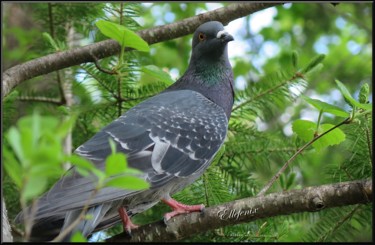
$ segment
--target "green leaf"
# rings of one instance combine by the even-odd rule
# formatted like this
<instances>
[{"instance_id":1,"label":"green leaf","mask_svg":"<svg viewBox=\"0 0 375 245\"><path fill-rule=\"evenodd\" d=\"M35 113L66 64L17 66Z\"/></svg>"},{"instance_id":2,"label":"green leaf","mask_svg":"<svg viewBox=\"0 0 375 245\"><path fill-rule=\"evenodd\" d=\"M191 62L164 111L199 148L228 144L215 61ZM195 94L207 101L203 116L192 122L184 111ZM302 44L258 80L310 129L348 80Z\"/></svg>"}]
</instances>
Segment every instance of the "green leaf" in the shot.
<instances>
[{"instance_id":1,"label":"green leaf","mask_svg":"<svg viewBox=\"0 0 375 245\"><path fill-rule=\"evenodd\" d=\"M72 155L67 157L66 160L70 162L77 167L77 171L78 169L81 171L82 171L88 175L88 171L95 169L95 167L91 162L84 158L74 154ZM84 176L86 176L85 174Z\"/></svg>"},{"instance_id":2,"label":"green leaf","mask_svg":"<svg viewBox=\"0 0 375 245\"><path fill-rule=\"evenodd\" d=\"M289 174L288 177L286 185L286 189L289 189L292 185L294 182L296 176L297 175L293 172Z\"/></svg>"},{"instance_id":3,"label":"green leaf","mask_svg":"<svg viewBox=\"0 0 375 245\"><path fill-rule=\"evenodd\" d=\"M55 165L50 165L49 162L44 162L37 165L32 166L30 170L29 168L28 175L30 175L39 176L51 178L56 178L62 175L64 171L64 170L61 166L59 167L53 166Z\"/></svg>"},{"instance_id":4,"label":"green leaf","mask_svg":"<svg viewBox=\"0 0 375 245\"><path fill-rule=\"evenodd\" d=\"M13 154L8 149L4 147L3 149L4 165L5 170L17 186L19 188L23 187L22 186L22 171L21 167L19 163L15 158Z\"/></svg>"},{"instance_id":5,"label":"green leaf","mask_svg":"<svg viewBox=\"0 0 375 245\"><path fill-rule=\"evenodd\" d=\"M310 121L304 120L299 119L294 122L292 126L293 131L303 140L307 142L311 141L315 136L314 136L317 127L316 123ZM341 129L337 128L315 141L312 145L318 151L328 146L333 145L339 144L344 141L346 137L344 132ZM321 124L318 129L317 135L319 135L335 126L331 124Z\"/></svg>"},{"instance_id":6,"label":"green leaf","mask_svg":"<svg viewBox=\"0 0 375 245\"><path fill-rule=\"evenodd\" d=\"M50 35L49 33L45 32L43 32L42 35L45 40L57 51L59 51L60 50L58 46L54 40Z\"/></svg>"},{"instance_id":7,"label":"green leaf","mask_svg":"<svg viewBox=\"0 0 375 245\"><path fill-rule=\"evenodd\" d=\"M111 153L114 154L116 153L116 145L112 138L108 138L109 144L111 149Z\"/></svg>"},{"instance_id":8,"label":"green leaf","mask_svg":"<svg viewBox=\"0 0 375 245\"><path fill-rule=\"evenodd\" d=\"M106 178L106 174L102 171L96 168L95 168L91 170L93 174L95 174L98 179L98 186L96 187L101 188L102 188L105 180Z\"/></svg>"},{"instance_id":9,"label":"green leaf","mask_svg":"<svg viewBox=\"0 0 375 245\"><path fill-rule=\"evenodd\" d=\"M319 74L322 69L323 69L324 65L321 63L318 64L313 68L307 72L305 74L306 77L311 77L316 74Z\"/></svg>"},{"instance_id":10,"label":"green leaf","mask_svg":"<svg viewBox=\"0 0 375 245\"><path fill-rule=\"evenodd\" d=\"M82 234L80 231L76 231L71 238L71 240L69 241L74 242L87 242L87 240Z\"/></svg>"},{"instance_id":11,"label":"green leaf","mask_svg":"<svg viewBox=\"0 0 375 245\"><path fill-rule=\"evenodd\" d=\"M299 137L306 142L310 141L314 138L314 134L316 129L316 123L306 120L299 119L295 121L294 121L292 125L292 129L298 136Z\"/></svg>"},{"instance_id":12,"label":"green leaf","mask_svg":"<svg viewBox=\"0 0 375 245\"><path fill-rule=\"evenodd\" d=\"M301 73L306 73L313 69L315 67L324 60L325 56L324 54L320 54L318 55L311 60L310 63L303 68L302 67Z\"/></svg>"},{"instance_id":13,"label":"green leaf","mask_svg":"<svg viewBox=\"0 0 375 245\"><path fill-rule=\"evenodd\" d=\"M79 174L85 177L91 174L89 173L92 172L95 167L91 162L84 158L80 156L76 155L72 154L74 155L67 156L65 159L65 161L67 161L74 165Z\"/></svg>"},{"instance_id":14,"label":"green leaf","mask_svg":"<svg viewBox=\"0 0 375 245\"><path fill-rule=\"evenodd\" d=\"M359 94L359 102L363 104L366 103L367 103L369 97L370 89L368 84L366 83L364 83L361 88Z\"/></svg>"},{"instance_id":15,"label":"green leaf","mask_svg":"<svg viewBox=\"0 0 375 245\"><path fill-rule=\"evenodd\" d=\"M120 177L115 177L112 179L107 181L105 185L106 186L114 187L123 189L132 190L140 190L149 188L149 183L143 179L137 177L131 176L118 176Z\"/></svg>"},{"instance_id":16,"label":"green leaf","mask_svg":"<svg viewBox=\"0 0 375 245\"><path fill-rule=\"evenodd\" d=\"M333 114L340 117L348 117L349 115L349 113L342 109L338 107L327 103L316 99L312 99L306 96L302 95L300 96L307 102L319 110L323 110L323 112L325 112Z\"/></svg>"},{"instance_id":17,"label":"green leaf","mask_svg":"<svg viewBox=\"0 0 375 245\"><path fill-rule=\"evenodd\" d=\"M15 127L11 127L8 131L7 137L8 141L12 148L22 165L23 165L29 162L24 160L26 159L25 158L23 150L21 143L21 136L19 131Z\"/></svg>"},{"instance_id":18,"label":"green leaf","mask_svg":"<svg viewBox=\"0 0 375 245\"><path fill-rule=\"evenodd\" d=\"M292 54L292 63L294 68L297 68L298 66L298 64L299 56L297 51L293 51Z\"/></svg>"},{"instance_id":19,"label":"green leaf","mask_svg":"<svg viewBox=\"0 0 375 245\"><path fill-rule=\"evenodd\" d=\"M146 42L139 36L136 33L121 25L116 24L108 21L102 20L96 21L96 25L102 33L106 36L119 42L122 47L130 47L136 49L140 51L149 52L150 49L148 43Z\"/></svg>"},{"instance_id":20,"label":"green leaf","mask_svg":"<svg viewBox=\"0 0 375 245\"><path fill-rule=\"evenodd\" d=\"M169 74L158 67L154 65L147 65L149 66L144 66L141 68L142 72L143 72L154 77L159 80L167 84L168 85L172 84L174 82L170 75L171 74Z\"/></svg>"},{"instance_id":21,"label":"green leaf","mask_svg":"<svg viewBox=\"0 0 375 245\"><path fill-rule=\"evenodd\" d=\"M338 80L335 80L336 83L340 91L344 97L347 103L351 105L351 106L355 106L362 109L371 111L372 109L372 104L363 104L358 102L353 98L348 90L345 85Z\"/></svg>"},{"instance_id":22,"label":"green leaf","mask_svg":"<svg viewBox=\"0 0 375 245\"><path fill-rule=\"evenodd\" d=\"M42 176L30 175L29 175L24 187L23 192L23 198L27 201L37 197L45 191L47 186L47 178Z\"/></svg>"},{"instance_id":23,"label":"green leaf","mask_svg":"<svg viewBox=\"0 0 375 245\"><path fill-rule=\"evenodd\" d=\"M70 132L74 125L76 118L76 116L70 116L69 118L64 120L58 127L56 131L56 133L59 137L63 138Z\"/></svg>"},{"instance_id":24,"label":"green leaf","mask_svg":"<svg viewBox=\"0 0 375 245\"><path fill-rule=\"evenodd\" d=\"M340 129L336 128L316 141L312 144L315 149L320 150L327 147L328 146L339 144L345 140L346 136L344 132ZM320 134L327 131L336 125L328 124L321 124L319 128L318 133Z\"/></svg>"},{"instance_id":25,"label":"green leaf","mask_svg":"<svg viewBox=\"0 0 375 245\"><path fill-rule=\"evenodd\" d=\"M109 155L106 160L105 172L107 176L111 176L119 174L121 174L126 170L127 166L127 161L125 155L121 153L117 153L115 154Z\"/></svg>"},{"instance_id":26,"label":"green leaf","mask_svg":"<svg viewBox=\"0 0 375 245\"><path fill-rule=\"evenodd\" d=\"M279 178L280 186L284 191L285 189L285 173L282 173Z\"/></svg>"}]
</instances>

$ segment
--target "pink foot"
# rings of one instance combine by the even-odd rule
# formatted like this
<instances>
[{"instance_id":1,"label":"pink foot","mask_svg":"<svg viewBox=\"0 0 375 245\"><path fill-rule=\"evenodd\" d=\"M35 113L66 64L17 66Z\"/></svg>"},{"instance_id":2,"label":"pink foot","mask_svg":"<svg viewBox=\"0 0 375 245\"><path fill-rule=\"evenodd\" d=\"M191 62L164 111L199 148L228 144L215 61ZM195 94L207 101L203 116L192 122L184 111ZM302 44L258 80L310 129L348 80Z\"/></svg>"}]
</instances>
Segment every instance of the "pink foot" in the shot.
<instances>
[{"instance_id":1,"label":"pink foot","mask_svg":"<svg viewBox=\"0 0 375 245\"><path fill-rule=\"evenodd\" d=\"M124 231L131 235L131 230L134 229L138 228L139 226L132 223L130 218L127 214L127 212L125 208L124 207L120 207L118 210L120 218L121 218L123 225Z\"/></svg>"},{"instance_id":2,"label":"pink foot","mask_svg":"<svg viewBox=\"0 0 375 245\"><path fill-rule=\"evenodd\" d=\"M199 212L203 211L205 207L203 204L197 205L187 205L180 203L175 200L171 198L169 199L163 199L161 200L173 209L173 211L165 214L164 216L164 220L167 221L173 217L179 214L194 212Z\"/></svg>"}]
</instances>

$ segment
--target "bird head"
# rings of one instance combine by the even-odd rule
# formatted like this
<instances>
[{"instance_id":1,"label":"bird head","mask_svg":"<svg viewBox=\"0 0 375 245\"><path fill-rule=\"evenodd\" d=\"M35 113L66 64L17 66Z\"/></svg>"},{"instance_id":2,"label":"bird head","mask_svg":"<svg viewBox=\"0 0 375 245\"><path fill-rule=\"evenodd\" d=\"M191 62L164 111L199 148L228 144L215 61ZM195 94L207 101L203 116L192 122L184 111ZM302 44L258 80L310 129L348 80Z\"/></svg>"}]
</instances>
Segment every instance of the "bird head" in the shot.
<instances>
[{"instance_id":1,"label":"bird head","mask_svg":"<svg viewBox=\"0 0 375 245\"><path fill-rule=\"evenodd\" d=\"M207 60L217 60L224 56L226 59L227 55L227 50L226 52L227 43L234 40L233 36L228 33L228 32L224 30L224 26L220 22L216 21L211 21L203 24L198 27L194 34L192 42L192 57L196 60L202 59Z\"/></svg>"}]
</instances>

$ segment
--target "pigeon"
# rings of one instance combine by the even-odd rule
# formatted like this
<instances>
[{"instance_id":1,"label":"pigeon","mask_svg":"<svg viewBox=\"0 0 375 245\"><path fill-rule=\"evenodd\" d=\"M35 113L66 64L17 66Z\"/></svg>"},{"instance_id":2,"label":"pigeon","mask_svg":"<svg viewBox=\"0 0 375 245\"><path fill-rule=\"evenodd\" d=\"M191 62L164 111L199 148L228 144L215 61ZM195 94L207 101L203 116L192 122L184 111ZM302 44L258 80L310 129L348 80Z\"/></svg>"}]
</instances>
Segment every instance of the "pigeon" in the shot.
<instances>
[{"instance_id":1,"label":"pigeon","mask_svg":"<svg viewBox=\"0 0 375 245\"><path fill-rule=\"evenodd\" d=\"M68 241L74 232L79 231L86 237L95 232L122 222L125 230L129 233L138 226L131 222L131 217L148 209L162 201L174 210L163 216L166 222L173 217L182 213L197 212L204 210L204 205L186 205L176 201L171 196L199 178L210 164L225 140L234 99L233 74L228 57L227 43L234 40L219 21L209 21L199 26L194 33L192 41L192 53L187 70L177 81L160 93L136 105L112 122L75 150L75 154L87 159L100 169L104 170L106 157L111 154L110 139L115 143L116 151L127 155L128 166L142 171L142 176L151 186L146 190L127 190L110 187L103 188L92 198L86 213L93 217L83 220L70 232L64 237L64 241ZM50 240L72 224L78 217L94 189L95 183L92 178L81 176L73 166L48 192L38 199L31 236L32 241ZM23 211L16 218L17 223L23 221Z\"/></svg>"}]
</instances>

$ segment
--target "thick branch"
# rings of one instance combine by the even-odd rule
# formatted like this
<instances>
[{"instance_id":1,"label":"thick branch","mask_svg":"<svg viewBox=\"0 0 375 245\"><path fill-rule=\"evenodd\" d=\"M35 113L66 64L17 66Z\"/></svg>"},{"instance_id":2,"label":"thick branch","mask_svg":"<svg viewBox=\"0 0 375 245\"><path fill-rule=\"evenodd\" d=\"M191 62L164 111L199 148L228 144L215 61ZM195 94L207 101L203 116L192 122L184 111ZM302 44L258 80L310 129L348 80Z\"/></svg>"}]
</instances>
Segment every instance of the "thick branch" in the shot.
<instances>
[{"instance_id":1,"label":"thick branch","mask_svg":"<svg viewBox=\"0 0 375 245\"><path fill-rule=\"evenodd\" d=\"M345 182L306 188L301 190L295 190L279 193L274 193L264 196L258 196L234 201L216 206L206 208L203 213L195 213L180 215L168 221L167 225L160 221L142 226L132 232L131 238L123 234L117 235L107 240L111 242L121 242L130 241L134 242L163 241L173 241L182 239L194 235L211 230L226 226L249 222L259 219L301 212L313 212L328 208L358 204L363 204L372 202L373 195L372 190L372 180L360 180L358 181Z\"/></svg>"},{"instance_id":2,"label":"thick branch","mask_svg":"<svg viewBox=\"0 0 375 245\"><path fill-rule=\"evenodd\" d=\"M114 55L120 52L120 46L115 40L106 40L101 42L82 47L56 53L52 54L23 63L7 69L3 74L3 82L2 99L6 96L19 84L26 80L45 74L65 68L88 62L95 62L94 57L100 59ZM210 20L216 20L220 21L225 25L231 21L261 10L277 5L282 3L235 3L227 6L176 22L168 25L158 26L137 32L139 35L150 44L166 41L193 33L200 24Z\"/></svg>"}]
</instances>

